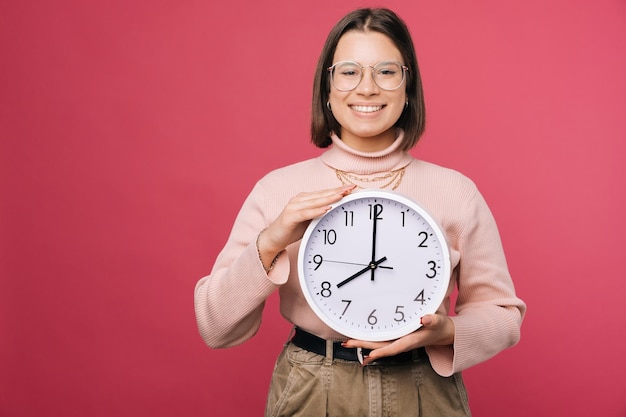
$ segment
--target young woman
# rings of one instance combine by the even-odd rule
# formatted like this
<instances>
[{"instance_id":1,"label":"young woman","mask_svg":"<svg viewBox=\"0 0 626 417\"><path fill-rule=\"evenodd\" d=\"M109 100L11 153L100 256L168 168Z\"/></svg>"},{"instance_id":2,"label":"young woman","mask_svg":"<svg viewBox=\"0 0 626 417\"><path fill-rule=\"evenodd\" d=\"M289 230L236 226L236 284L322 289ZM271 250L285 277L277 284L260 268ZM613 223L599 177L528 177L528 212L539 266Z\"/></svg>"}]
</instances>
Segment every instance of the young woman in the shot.
<instances>
[{"instance_id":1,"label":"young woman","mask_svg":"<svg viewBox=\"0 0 626 417\"><path fill-rule=\"evenodd\" d=\"M281 314L294 325L295 333L277 360L268 398L265 416L470 416L461 371L488 359L518 342L525 304L517 297L508 270L496 224L489 209L473 182L459 173L412 157L407 151L415 145L424 129L424 106L421 82L413 44L405 23L388 9L359 9L345 16L331 31L324 46L315 75L312 111L312 140L319 148L329 148L318 157L273 171L258 182L243 205L231 233L210 274L199 281L195 290L195 311L201 335L210 347L219 348L239 345L257 333L266 297L279 290ZM299 286L297 267L298 245L310 221L328 211L333 203L359 188L389 189L413 199L428 211L443 229L450 249L452 273L447 295L437 313L423 316L421 329L399 339L383 342L352 340L326 326L308 305ZM455 315L450 316L450 294L458 287ZM357 360L357 348L370 350L362 364Z\"/></svg>"}]
</instances>

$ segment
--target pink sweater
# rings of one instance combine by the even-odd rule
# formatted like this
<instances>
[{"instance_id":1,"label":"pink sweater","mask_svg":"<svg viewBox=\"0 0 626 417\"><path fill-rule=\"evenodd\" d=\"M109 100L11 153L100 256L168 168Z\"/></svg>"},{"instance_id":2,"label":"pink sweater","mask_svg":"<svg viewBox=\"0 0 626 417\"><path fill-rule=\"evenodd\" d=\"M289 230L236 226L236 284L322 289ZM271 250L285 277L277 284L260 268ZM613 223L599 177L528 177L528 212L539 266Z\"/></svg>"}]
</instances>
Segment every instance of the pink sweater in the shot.
<instances>
[{"instance_id":1,"label":"pink sweater","mask_svg":"<svg viewBox=\"0 0 626 417\"><path fill-rule=\"evenodd\" d=\"M333 331L320 320L309 307L300 289L297 273L297 258L299 242L288 247L269 274L265 272L258 255L255 242L258 234L274 220L293 196L301 191L314 191L341 185L334 168L357 174L383 173L406 166L406 172L396 191L416 201L434 217L446 234L451 253L452 278L447 297L439 311L447 315L450 310L450 295L457 285L458 292L453 319L455 326L454 346L426 348L433 368L440 375L449 376L488 359L504 349L517 343L526 306L516 295L507 266L496 224L487 205L473 182L457 172L415 159L409 154L398 149L402 135L400 131L400 137L388 148L378 153L361 153L350 148L337 138L333 137L333 145L319 157L272 171L258 182L242 206L225 246L217 258L211 274L199 280L195 289L195 312L201 336L211 348L233 347L252 337L259 328L266 298L275 291L279 291L281 313L289 322L325 339L344 340L344 336Z\"/></svg>"}]
</instances>

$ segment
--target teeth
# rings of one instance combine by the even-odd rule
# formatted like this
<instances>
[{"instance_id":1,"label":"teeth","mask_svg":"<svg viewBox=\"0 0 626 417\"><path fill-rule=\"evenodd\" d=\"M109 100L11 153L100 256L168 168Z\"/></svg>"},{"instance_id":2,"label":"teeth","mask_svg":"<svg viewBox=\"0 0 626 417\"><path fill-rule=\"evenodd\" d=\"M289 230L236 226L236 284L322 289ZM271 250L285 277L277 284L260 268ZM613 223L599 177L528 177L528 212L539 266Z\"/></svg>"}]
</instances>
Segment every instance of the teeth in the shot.
<instances>
[{"instance_id":1,"label":"teeth","mask_svg":"<svg viewBox=\"0 0 626 417\"><path fill-rule=\"evenodd\" d=\"M382 108L382 106L360 106L356 105L351 107L358 112L368 113L371 112L375 112L381 110Z\"/></svg>"}]
</instances>

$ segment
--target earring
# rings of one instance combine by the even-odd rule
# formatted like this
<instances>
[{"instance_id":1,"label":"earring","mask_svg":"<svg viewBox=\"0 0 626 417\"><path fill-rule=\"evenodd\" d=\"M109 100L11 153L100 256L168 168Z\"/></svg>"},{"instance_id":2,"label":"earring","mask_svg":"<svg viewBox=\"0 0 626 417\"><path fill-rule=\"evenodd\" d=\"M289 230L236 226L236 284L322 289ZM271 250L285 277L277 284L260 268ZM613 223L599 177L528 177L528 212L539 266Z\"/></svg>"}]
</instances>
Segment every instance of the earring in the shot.
<instances>
[{"instance_id":1,"label":"earring","mask_svg":"<svg viewBox=\"0 0 626 417\"><path fill-rule=\"evenodd\" d=\"M407 108L409 103L409 102L408 98L405 103L405 108Z\"/></svg>"},{"instance_id":2,"label":"earring","mask_svg":"<svg viewBox=\"0 0 626 417\"><path fill-rule=\"evenodd\" d=\"M330 112L331 110L332 112L331 106L329 101L327 101L326 106Z\"/></svg>"}]
</instances>

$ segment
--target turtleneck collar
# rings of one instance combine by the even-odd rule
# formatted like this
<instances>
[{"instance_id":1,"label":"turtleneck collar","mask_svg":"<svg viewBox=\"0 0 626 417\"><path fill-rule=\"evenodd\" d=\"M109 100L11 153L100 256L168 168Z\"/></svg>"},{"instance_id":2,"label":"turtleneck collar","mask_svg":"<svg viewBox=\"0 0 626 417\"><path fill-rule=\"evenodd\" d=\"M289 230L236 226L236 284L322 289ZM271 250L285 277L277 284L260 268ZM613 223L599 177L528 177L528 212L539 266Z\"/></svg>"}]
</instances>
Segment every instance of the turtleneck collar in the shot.
<instances>
[{"instance_id":1,"label":"turtleneck collar","mask_svg":"<svg viewBox=\"0 0 626 417\"><path fill-rule=\"evenodd\" d=\"M335 134L331 135L333 146L320 156L322 162L334 169L338 169L344 171L362 175L393 171L409 164L412 160L411 155L400 149L404 133L401 129L398 129L395 141L388 148L375 152L362 152L350 147Z\"/></svg>"}]
</instances>

